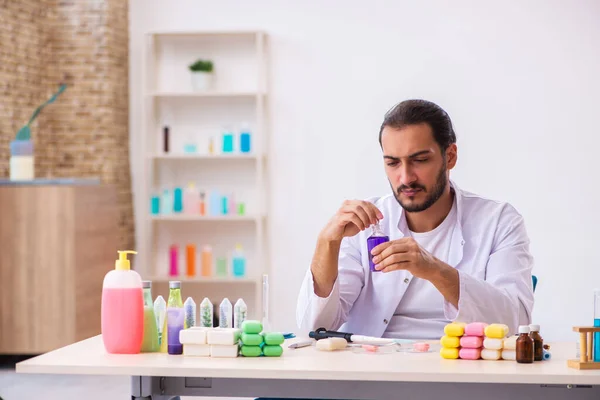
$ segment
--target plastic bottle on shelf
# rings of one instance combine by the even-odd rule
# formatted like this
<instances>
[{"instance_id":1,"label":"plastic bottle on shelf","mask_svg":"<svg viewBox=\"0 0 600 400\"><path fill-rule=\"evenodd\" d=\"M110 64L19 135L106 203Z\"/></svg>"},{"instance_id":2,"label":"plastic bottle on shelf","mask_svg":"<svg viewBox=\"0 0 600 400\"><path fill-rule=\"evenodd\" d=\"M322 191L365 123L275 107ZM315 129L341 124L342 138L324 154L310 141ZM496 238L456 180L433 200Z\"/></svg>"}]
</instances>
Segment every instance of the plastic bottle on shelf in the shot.
<instances>
[{"instance_id":1,"label":"plastic bottle on shelf","mask_svg":"<svg viewBox=\"0 0 600 400\"><path fill-rule=\"evenodd\" d=\"M126 254L138 254L134 251L118 251L120 257L115 263L115 269L107 273L103 282L101 309L101 329L102 337L106 351L113 354L135 354L140 352L143 339L144 321L144 302L141 276L137 272L130 269L130 264Z\"/></svg>"},{"instance_id":2,"label":"plastic bottle on shelf","mask_svg":"<svg viewBox=\"0 0 600 400\"><path fill-rule=\"evenodd\" d=\"M233 131L230 126L226 126L223 130L222 137L222 153L226 154L233 153L234 149L234 136Z\"/></svg>"},{"instance_id":3,"label":"plastic bottle on shelf","mask_svg":"<svg viewBox=\"0 0 600 400\"><path fill-rule=\"evenodd\" d=\"M248 123L244 123L241 125L240 138L240 152L243 153L250 153L251 151L251 133L250 128Z\"/></svg>"},{"instance_id":4,"label":"plastic bottle on shelf","mask_svg":"<svg viewBox=\"0 0 600 400\"><path fill-rule=\"evenodd\" d=\"M244 254L243 249L241 244L236 244L235 249L232 256L232 262L233 276L237 277L241 277L245 276L246 272L246 259Z\"/></svg>"},{"instance_id":5,"label":"plastic bottle on shelf","mask_svg":"<svg viewBox=\"0 0 600 400\"><path fill-rule=\"evenodd\" d=\"M183 210L185 214L195 214L198 212L199 204L199 193L195 186L194 182L189 182L184 192L183 196Z\"/></svg>"},{"instance_id":6,"label":"plastic bottle on shelf","mask_svg":"<svg viewBox=\"0 0 600 400\"><path fill-rule=\"evenodd\" d=\"M172 214L173 210L173 199L171 194L169 190L168 189L164 189L162 195L162 207L161 211L163 215L167 215Z\"/></svg>"},{"instance_id":7,"label":"plastic bottle on shelf","mask_svg":"<svg viewBox=\"0 0 600 400\"><path fill-rule=\"evenodd\" d=\"M207 245L203 247L201 257L202 262L201 265L201 275L204 277L210 277L212 274L212 268L213 270L212 263L213 263L212 248L212 247Z\"/></svg>"},{"instance_id":8,"label":"plastic bottle on shelf","mask_svg":"<svg viewBox=\"0 0 600 400\"><path fill-rule=\"evenodd\" d=\"M183 191L181 187L175 187L174 191L173 192L173 212L177 213L181 213L183 210Z\"/></svg>"}]
</instances>

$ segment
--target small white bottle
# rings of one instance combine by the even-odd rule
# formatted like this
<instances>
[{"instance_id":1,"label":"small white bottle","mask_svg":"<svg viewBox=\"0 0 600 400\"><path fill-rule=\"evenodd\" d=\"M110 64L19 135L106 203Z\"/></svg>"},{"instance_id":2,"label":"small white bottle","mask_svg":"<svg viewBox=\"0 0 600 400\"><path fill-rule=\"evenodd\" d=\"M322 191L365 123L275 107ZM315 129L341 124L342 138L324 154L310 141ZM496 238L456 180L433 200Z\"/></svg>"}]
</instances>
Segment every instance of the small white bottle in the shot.
<instances>
[{"instance_id":1,"label":"small white bottle","mask_svg":"<svg viewBox=\"0 0 600 400\"><path fill-rule=\"evenodd\" d=\"M206 327L213 328L213 305L208 298L204 298L200 306L200 327Z\"/></svg>"},{"instance_id":2,"label":"small white bottle","mask_svg":"<svg viewBox=\"0 0 600 400\"><path fill-rule=\"evenodd\" d=\"M221 303L219 309L219 326L222 328L233 328L232 321L232 313L233 315L232 304L226 297Z\"/></svg>"},{"instance_id":3,"label":"small white bottle","mask_svg":"<svg viewBox=\"0 0 600 400\"><path fill-rule=\"evenodd\" d=\"M188 297L184 304L184 329L187 329L196 326L196 304L191 297Z\"/></svg>"},{"instance_id":4,"label":"small white bottle","mask_svg":"<svg viewBox=\"0 0 600 400\"><path fill-rule=\"evenodd\" d=\"M194 182L189 182L183 194L183 209L184 213L189 215L194 214L198 214L199 210L199 192L195 186Z\"/></svg>"},{"instance_id":5,"label":"small white bottle","mask_svg":"<svg viewBox=\"0 0 600 400\"><path fill-rule=\"evenodd\" d=\"M165 322L167 305L163 297L159 295L154 302L154 311L157 323L158 332L159 338L159 347L162 339L163 330Z\"/></svg>"},{"instance_id":6,"label":"small white bottle","mask_svg":"<svg viewBox=\"0 0 600 400\"><path fill-rule=\"evenodd\" d=\"M234 312L233 327L236 328L241 328L242 323L247 319L247 306L243 299L239 298L241 299L238 299L234 307Z\"/></svg>"}]
</instances>

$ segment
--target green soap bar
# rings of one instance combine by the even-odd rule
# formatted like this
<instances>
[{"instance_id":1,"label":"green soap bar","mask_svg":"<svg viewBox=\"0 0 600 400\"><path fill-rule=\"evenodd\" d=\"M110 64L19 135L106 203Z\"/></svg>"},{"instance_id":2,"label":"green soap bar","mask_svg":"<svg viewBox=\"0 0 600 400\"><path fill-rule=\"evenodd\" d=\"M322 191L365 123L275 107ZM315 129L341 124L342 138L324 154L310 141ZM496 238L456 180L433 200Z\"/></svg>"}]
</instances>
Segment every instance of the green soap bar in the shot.
<instances>
[{"instance_id":1,"label":"green soap bar","mask_svg":"<svg viewBox=\"0 0 600 400\"><path fill-rule=\"evenodd\" d=\"M247 320L242 323L241 329L242 328L243 333L254 334L258 334L262 332L263 328L263 327L260 321L254 320Z\"/></svg>"},{"instance_id":2,"label":"green soap bar","mask_svg":"<svg viewBox=\"0 0 600 400\"><path fill-rule=\"evenodd\" d=\"M269 333L263 334L265 344L268 345L280 345L285 342L283 341L285 340L283 334L278 332L271 332Z\"/></svg>"},{"instance_id":3,"label":"green soap bar","mask_svg":"<svg viewBox=\"0 0 600 400\"><path fill-rule=\"evenodd\" d=\"M279 345L265 345L263 348L263 352L265 356L270 357L277 357L281 356L283 352L283 348Z\"/></svg>"},{"instance_id":4,"label":"green soap bar","mask_svg":"<svg viewBox=\"0 0 600 400\"><path fill-rule=\"evenodd\" d=\"M247 357L259 357L262 353L261 347L257 346L253 346L243 345L241 348L241 352L242 356Z\"/></svg>"},{"instance_id":5,"label":"green soap bar","mask_svg":"<svg viewBox=\"0 0 600 400\"><path fill-rule=\"evenodd\" d=\"M263 341L263 336L259 334L255 334L243 333L241 336L241 340L243 344L243 345L254 346L259 346Z\"/></svg>"}]
</instances>

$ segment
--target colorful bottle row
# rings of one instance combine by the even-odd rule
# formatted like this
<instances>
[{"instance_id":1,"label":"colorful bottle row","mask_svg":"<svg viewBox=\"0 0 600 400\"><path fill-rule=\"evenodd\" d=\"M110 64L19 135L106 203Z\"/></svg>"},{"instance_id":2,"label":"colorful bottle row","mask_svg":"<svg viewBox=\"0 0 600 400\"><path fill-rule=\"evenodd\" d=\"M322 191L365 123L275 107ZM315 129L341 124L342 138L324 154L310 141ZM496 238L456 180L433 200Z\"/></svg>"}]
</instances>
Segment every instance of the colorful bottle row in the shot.
<instances>
[{"instance_id":1,"label":"colorful bottle row","mask_svg":"<svg viewBox=\"0 0 600 400\"><path fill-rule=\"evenodd\" d=\"M179 332L184 329L196 326L196 305L192 298L188 298L183 304L181 293L181 281L169 281L169 297L167 302L160 296L152 303L152 286L150 281L142 281L138 272L131 270L127 254L136 254L136 251L119 251L119 258L115 263L115 269L107 273L103 282L101 310L101 332L106 352L114 354L134 354L142 352L167 352L171 354L182 354L183 348L179 338ZM240 326L247 317L247 307L243 299L238 300L234 308L226 297L219 307L219 325L224 328ZM200 326L213 327L213 305L206 297L200 305Z\"/></svg>"},{"instance_id":2,"label":"colorful bottle row","mask_svg":"<svg viewBox=\"0 0 600 400\"><path fill-rule=\"evenodd\" d=\"M241 244L236 244L235 248L231 255L231 264L229 267L227 257L218 257L213 264L213 251L211 246L207 245L203 246L200 256L200 276L207 277L215 276L222 277L230 276L239 277L244 277L246 274L246 258ZM188 244L185 248L185 275L189 277L197 276L197 270L196 268L197 262L196 246L192 244ZM171 245L169 251L169 275L172 277L177 277L184 272L180 270L180 260L179 247L176 245Z\"/></svg>"},{"instance_id":3,"label":"colorful bottle row","mask_svg":"<svg viewBox=\"0 0 600 400\"><path fill-rule=\"evenodd\" d=\"M207 139L185 140L183 147L183 152L187 154L209 154L213 155L219 152L223 154L239 153L244 154L251 153L252 149L251 141L252 134L247 124L242 124L240 131L237 135L232 128L228 126L224 127L220 136L220 141L216 139L212 136ZM163 126L163 153L171 153L171 144L173 133L169 125Z\"/></svg>"},{"instance_id":4,"label":"colorful bottle row","mask_svg":"<svg viewBox=\"0 0 600 400\"><path fill-rule=\"evenodd\" d=\"M194 183L190 182L185 190L180 187L176 187L171 191L168 189L164 189L161 195L155 194L151 197L151 203L150 207L152 215L165 215L180 214L206 216L241 215L245 215L246 207L244 202L236 202L235 195L232 193L225 195L216 190L208 191L208 197L204 191L200 192L197 190Z\"/></svg>"}]
</instances>

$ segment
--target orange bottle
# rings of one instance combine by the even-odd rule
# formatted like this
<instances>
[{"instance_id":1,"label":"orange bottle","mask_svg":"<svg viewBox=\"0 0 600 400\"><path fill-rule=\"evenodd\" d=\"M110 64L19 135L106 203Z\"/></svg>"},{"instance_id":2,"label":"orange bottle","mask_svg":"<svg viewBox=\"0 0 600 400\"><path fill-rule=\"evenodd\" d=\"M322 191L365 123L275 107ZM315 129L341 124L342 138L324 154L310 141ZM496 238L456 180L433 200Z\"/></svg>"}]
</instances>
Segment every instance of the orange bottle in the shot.
<instances>
[{"instance_id":1,"label":"orange bottle","mask_svg":"<svg viewBox=\"0 0 600 400\"><path fill-rule=\"evenodd\" d=\"M187 271L187 275L188 277L192 277L196 275L195 268L195 263L196 249L195 245L189 243L186 247L186 255Z\"/></svg>"},{"instance_id":2,"label":"orange bottle","mask_svg":"<svg viewBox=\"0 0 600 400\"><path fill-rule=\"evenodd\" d=\"M212 274L212 248L209 246L204 246L202 252L202 256L201 275L204 277L210 277Z\"/></svg>"},{"instance_id":3,"label":"orange bottle","mask_svg":"<svg viewBox=\"0 0 600 400\"><path fill-rule=\"evenodd\" d=\"M201 192L200 195L199 209L199 213L202 217L203 216L207 213L206 212L205 195L204 192Z\"/></svg>"}]
</instances>

